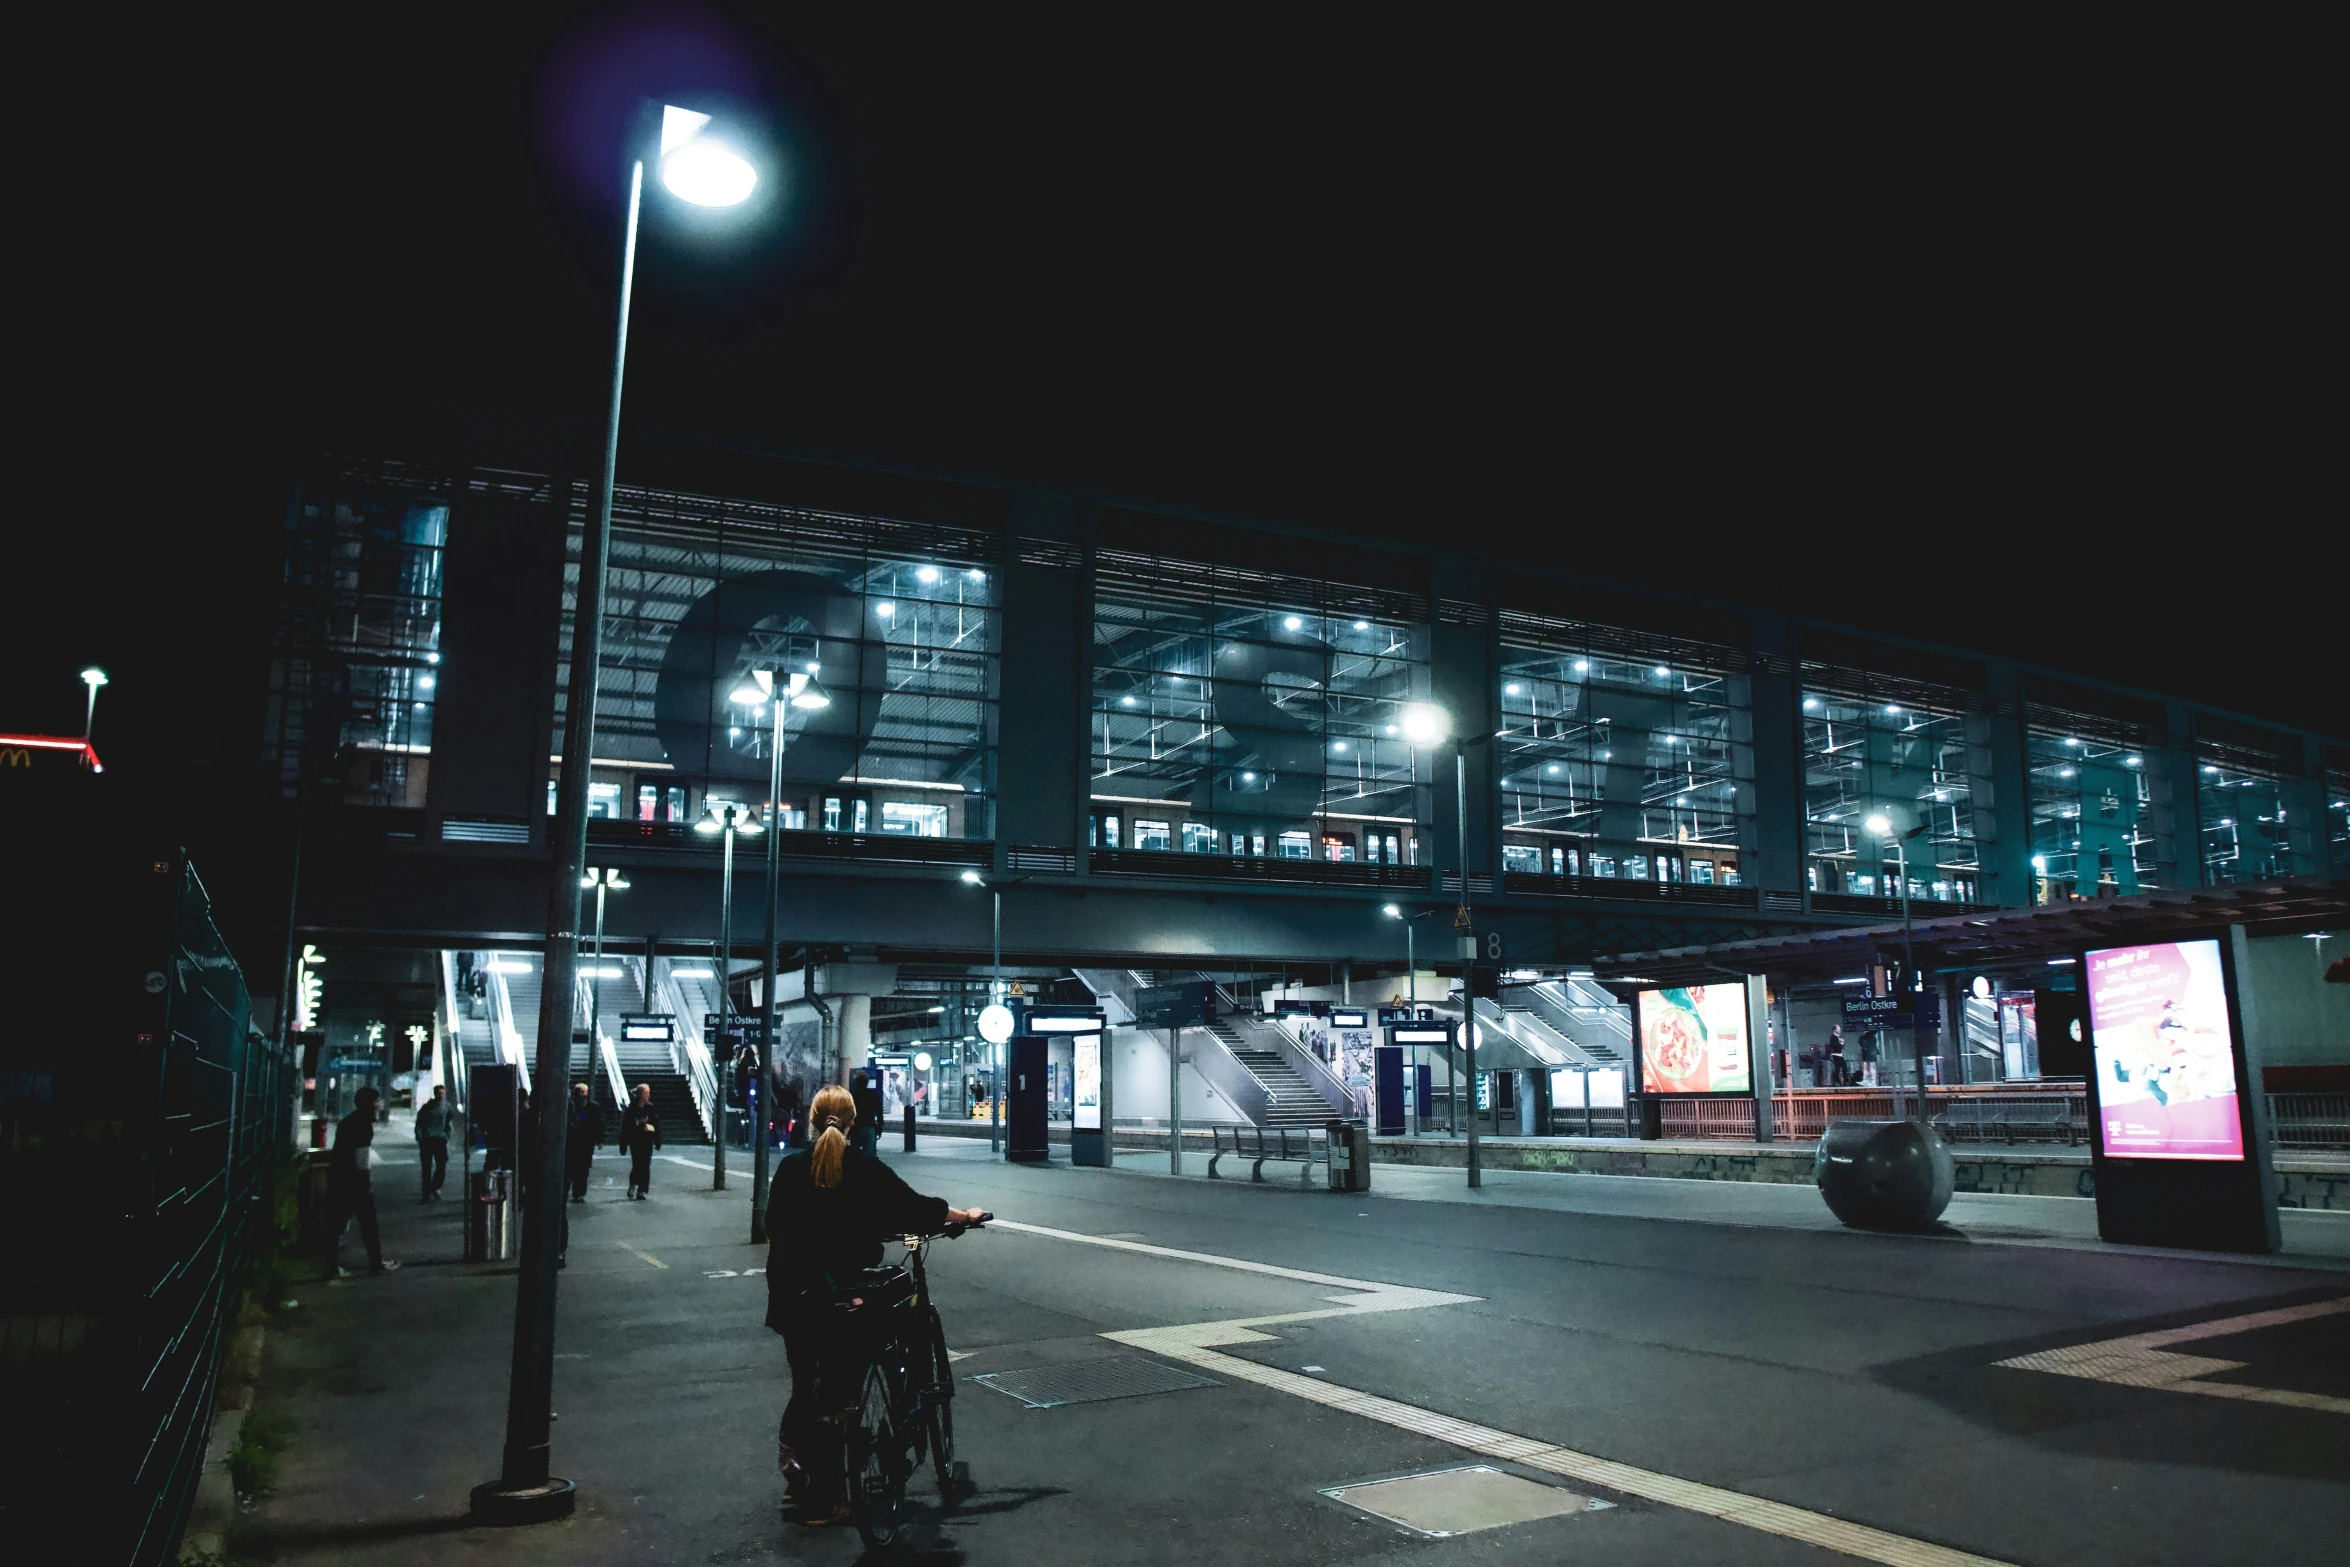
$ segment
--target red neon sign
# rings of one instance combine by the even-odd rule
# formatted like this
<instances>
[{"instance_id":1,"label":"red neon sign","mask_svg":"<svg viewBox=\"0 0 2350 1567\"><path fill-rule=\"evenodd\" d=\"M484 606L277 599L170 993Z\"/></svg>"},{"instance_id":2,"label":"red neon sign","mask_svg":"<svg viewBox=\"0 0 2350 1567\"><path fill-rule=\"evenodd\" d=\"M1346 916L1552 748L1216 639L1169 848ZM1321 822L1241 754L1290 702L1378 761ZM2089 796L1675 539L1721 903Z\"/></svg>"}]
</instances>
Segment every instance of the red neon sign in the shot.
<instances>
[{"instance_id":1,"label":"red neon sign","mask_svg":"<svg viewBox=\"0 0 2350 1567\"><path fill-rule=\"evenodd\" d=\"M45 736L0 734L0 766L30 766L30 756L20 755L12 758L8 753L17 748L76 752L81 754L84 764L94 772L103 772L103 766L92 744L86 739L72 739Z\"/></svg>"}]
</instances>

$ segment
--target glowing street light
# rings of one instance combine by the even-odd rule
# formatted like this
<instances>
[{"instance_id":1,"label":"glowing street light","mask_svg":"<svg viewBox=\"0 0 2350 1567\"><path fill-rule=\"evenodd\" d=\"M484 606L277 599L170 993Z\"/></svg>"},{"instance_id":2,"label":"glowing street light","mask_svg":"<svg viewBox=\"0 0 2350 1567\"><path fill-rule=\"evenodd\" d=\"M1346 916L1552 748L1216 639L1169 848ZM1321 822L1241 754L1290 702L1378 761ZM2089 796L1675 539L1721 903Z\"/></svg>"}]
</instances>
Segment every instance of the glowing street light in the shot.
<instances>
[{"instance_id":1,"label":"glowing street light","mask_svg":"<svg viewBox=\"0 0 2350 1567\"><path fill-rule=\"evenodd\" d=\"M473 1512L486 1523L527 1523L568 1516L577 1504L574 1484L550 1473L556 1282L564 1217L567 1119L559 1110L567 1098L572 1016L563 1001L575 983L578 914L585 859L590 773L597 718L611 517L637 246L647 161L656 163L663 187L676 199L704 208L732 207L747 200L760 181L757 169L714 129L711 115L676 106L663 106L657 132L648 114L632 137L610 380L597 488L583 534L576 621L546 908L545 993L555 1004L541 1006L532 1098L540 1113L536 1171L523 1183L529 1198L518 1278L514 1351L500 1476L473 1488Z\"/></svg>"},{"instance_id":2,"label":"glowing street light","mask_svg":"<svg viewBox=\"0 0 2350 1567\"><path fill-rule=\"evenodd\" d=\"M84 741L86 747L91 738L94 722L94 711L99 689L110 682L103 668L92 666L83 670L80 677L88 688L88 699L86 712Z\"/></svg>"}]
</instances>

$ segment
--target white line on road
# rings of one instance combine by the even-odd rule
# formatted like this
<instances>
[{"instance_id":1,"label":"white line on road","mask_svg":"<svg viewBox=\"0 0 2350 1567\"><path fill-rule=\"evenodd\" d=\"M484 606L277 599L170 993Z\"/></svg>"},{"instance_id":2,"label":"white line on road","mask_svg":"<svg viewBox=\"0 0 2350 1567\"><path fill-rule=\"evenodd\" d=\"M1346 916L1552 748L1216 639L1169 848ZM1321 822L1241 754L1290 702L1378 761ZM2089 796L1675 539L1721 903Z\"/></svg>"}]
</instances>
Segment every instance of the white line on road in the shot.
<instances>
[{"instance_id":1,"label":"white line on road","mask_svg":"<svg viewBox=\"0 0 2350 1567\"><path fill-rule=\"evenodd\" d=\"M1999 1561L1762 1498L1627 1465L1218 1352L1210 1346L1273 1341L1257 1328L1297 1321L1474 1302L1480 1297L1332 1276L1239 1259L1000 1220L995 1226L1056 1239L1341 1288L1352 1293L1325 1297L1339 1304L1333 1309L1101 1334L1107 1339L1490 1456L1893 1567L2008 1567Z\"/></svg>"},{"instance_id":2,"label":"white line on road","mask_svg":"<svg viewBox=\"0 0 2350 1567\"><path fill-rule=\"evenodd\" d=\"M668 1265L647 1253L624 1242L614 1242L615 1245L644 1261L656 1269L666 1269Z\"/></svg>"},{"instance_id":3,"label":"white line on road","mask_svg":"<svg viewBox=\"0 0 2350 1567\"><path fill-rule=\"evenodd\" d=\"M2243 1369L2247 1362L2168 1352L2166 1346L2214 1337L2228 1336L2350 1311L2350 1295L2328 1300L2027 1354L1994 1363L1999 1367L2049 1373L2136 1387L2185 1392L2350 1415L2350 1400L2330 1395L2202 1380L2212 1374Z\"/></svg>"}]
</instances>

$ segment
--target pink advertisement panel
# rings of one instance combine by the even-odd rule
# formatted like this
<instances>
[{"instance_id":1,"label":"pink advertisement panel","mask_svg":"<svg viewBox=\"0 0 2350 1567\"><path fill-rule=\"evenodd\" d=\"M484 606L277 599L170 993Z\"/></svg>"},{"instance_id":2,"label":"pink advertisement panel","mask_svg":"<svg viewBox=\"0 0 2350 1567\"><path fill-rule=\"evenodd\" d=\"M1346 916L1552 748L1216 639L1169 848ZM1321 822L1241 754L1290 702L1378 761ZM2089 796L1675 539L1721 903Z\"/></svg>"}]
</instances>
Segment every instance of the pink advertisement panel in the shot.
<instances>
[{"instance_id":1,"label":"pink advertisement panel","mask_svg":"<svg viewBox=\"0 0 2350 1567\"><path fill-rule=\"evenodd\" d=\"M2088 952L2086 978L2097 1075L2101 1146L2108 1156L2168 1159L2241 1160L2244 1156L2235 1059L2218 941L2200 940Z\"/></svg>"}]
</instances>

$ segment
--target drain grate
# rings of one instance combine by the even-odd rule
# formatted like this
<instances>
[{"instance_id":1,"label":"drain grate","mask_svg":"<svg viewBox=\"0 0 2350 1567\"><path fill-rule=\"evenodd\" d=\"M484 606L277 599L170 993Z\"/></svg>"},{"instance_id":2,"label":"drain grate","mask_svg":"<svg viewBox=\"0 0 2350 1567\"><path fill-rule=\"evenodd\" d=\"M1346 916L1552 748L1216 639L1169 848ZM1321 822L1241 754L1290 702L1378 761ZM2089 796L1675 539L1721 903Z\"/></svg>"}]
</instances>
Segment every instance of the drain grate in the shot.
<instances>
[{"instance_id":1,"label":"drain grate","mask_svg":"<svg viewBox=\"0 0 2350 1567\"><path fill-rule=\"evenodd\" d=\"M1221 1385L1210 1379L1152 1360L1135 1357L1112 1357L980 1375L971 1380L1013 1397L1034 1409L1109 1400Z\"/></svg>"}]
</instances>

